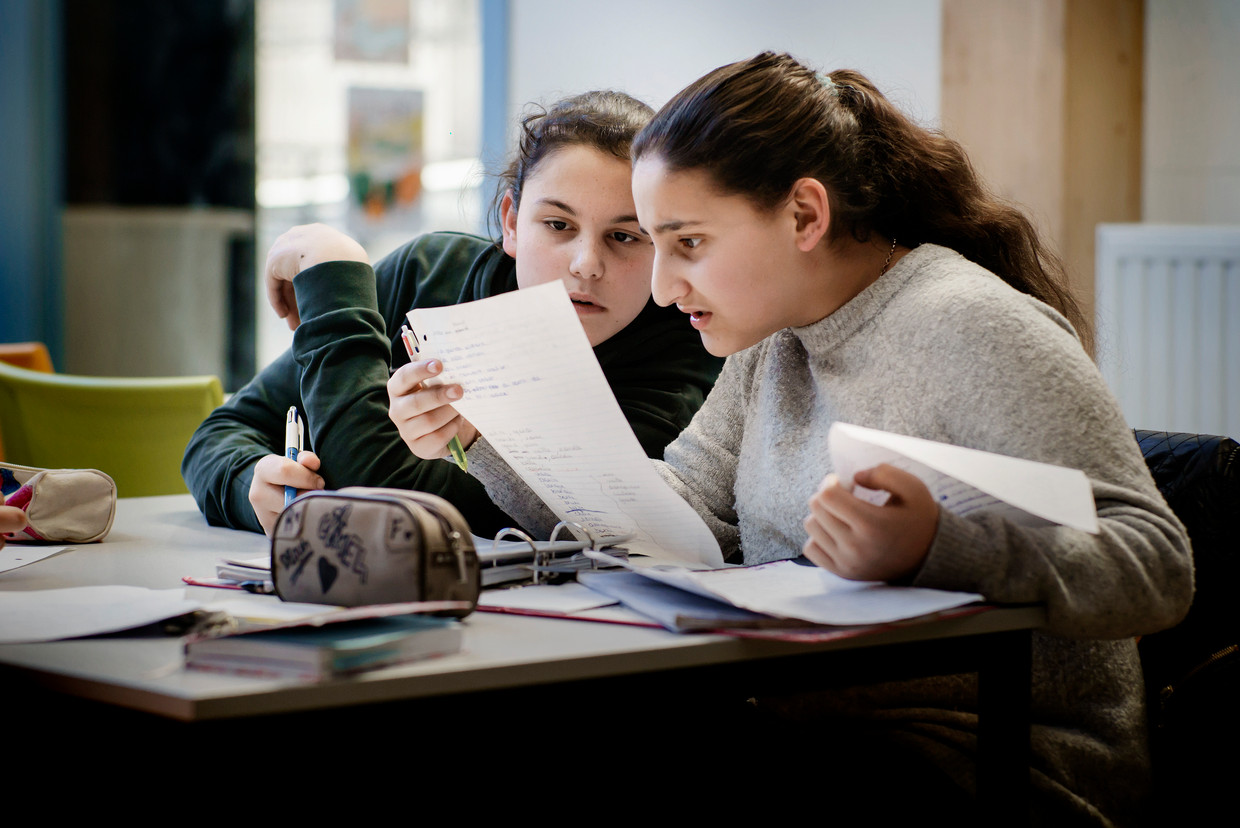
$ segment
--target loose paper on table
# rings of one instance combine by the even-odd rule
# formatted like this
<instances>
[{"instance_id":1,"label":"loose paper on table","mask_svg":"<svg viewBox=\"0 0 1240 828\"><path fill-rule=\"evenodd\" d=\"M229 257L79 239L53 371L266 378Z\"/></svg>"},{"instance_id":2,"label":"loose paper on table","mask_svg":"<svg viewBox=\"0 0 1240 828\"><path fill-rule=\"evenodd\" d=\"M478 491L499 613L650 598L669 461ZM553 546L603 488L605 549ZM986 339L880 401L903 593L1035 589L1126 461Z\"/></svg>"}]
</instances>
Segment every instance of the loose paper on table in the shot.
<instances>
[{"instance_id":1,"label":"loose paper on table","mask_svg":"<svg viewBox=\"0 0 1240 828\"><path fill-rule=\"evenodd\" d=\"M16 569L34 563L71 548L73 546L48 546L9 542L0 551L0 573Z\"/></svg>"},{"instance_id":2,"label":"loose paper on table","mask_svg":"<svg viewBox=\"0 0 1240 828\"><path fill-rule=\"evenodd\" d=\"M820 568L789 561L781 561L753 566L704 571L664 566L636 566L592 551L591 556L603 562L629 568L647 578L754 612L829 625L857 625L885 623L912 618L961 606L984 599L980 594L891 585L882 582L850 581Z\"/></svg>"},{"instance_id":3,"label":"loose paper on table","mask_svg":"<svg viewBox=\"0 0 1240 828\"><path fill-rule=\"evenodd\" d=\"M197 610L201 606L198 602L186 599L182 589L155 590L131 586L89 586L48 590L0 592L0 643L36 642L119 631L157 622Z\"/></svg>"}]
</instances>

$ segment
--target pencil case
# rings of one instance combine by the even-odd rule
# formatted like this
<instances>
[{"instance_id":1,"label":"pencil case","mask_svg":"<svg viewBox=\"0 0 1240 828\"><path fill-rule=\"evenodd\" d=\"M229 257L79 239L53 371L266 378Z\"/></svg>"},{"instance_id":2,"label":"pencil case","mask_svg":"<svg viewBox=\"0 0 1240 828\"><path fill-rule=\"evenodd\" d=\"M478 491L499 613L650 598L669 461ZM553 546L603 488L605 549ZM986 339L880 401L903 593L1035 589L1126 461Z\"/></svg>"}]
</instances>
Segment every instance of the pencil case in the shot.
<instances>
[{"instance_id":1,"label":"pencil case","mask_svg":"<svg viewBox=\"0 0 1240 828\"><path fill-rule=\"evenodd\" d=\"M0 492L4 497L4 505L19 508L26 512L28 523L26 529L3 535L7 542L83 543L100 541L109 533L115 515L117 495L114 480L104 472L91 469L44 469L0 462Z\"/></svg>"},{"instance_id":2,"label":"pencil case","mask_svg":"<svg viewBox=\"0 0 1240 828\"><path fill-rule=\"evenodd\" d=\"M271 540L271 569L276 593L284 600L345 606L446 600L467 601L470 608L449 614L463 616L474 610L480 590L479 563L468 524L456 508L439 496L398 489L351 487L335 491L312 491L297 498L279 515Z\"/></svg>"}]
</instances>

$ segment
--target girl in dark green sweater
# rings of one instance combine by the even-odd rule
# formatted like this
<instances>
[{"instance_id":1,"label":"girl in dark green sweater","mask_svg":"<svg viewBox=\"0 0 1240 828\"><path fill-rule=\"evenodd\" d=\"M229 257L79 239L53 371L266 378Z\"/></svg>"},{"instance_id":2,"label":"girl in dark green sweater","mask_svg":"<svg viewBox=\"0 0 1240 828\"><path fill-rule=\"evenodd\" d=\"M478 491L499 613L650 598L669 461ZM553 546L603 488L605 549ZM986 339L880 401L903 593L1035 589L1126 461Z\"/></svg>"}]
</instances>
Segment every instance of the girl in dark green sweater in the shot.
<instances>
[{"instance_id":1,"label":"girl in dark green sweater","mask_svg":"<svg viewBox=\"0 0 1240 828\"><path fill-rule=\"evenodd\" d=\"M321 224L295 228L277 240L269 256L265 278L273 306L295 331L292 347L207 419L191 439L182 466L184 478L210 523L257 531L269 530L282 505L285 484L303 490L357 485L405 487L442 495L460 508L476 534L488 535L515 522L492 503L481 485L451 462L418 459L400 438L398 409L389 417L388 379L391 371L409 362L398 335L406 313L412 308L456 304L558 279L564 281L610 386L648 456L661 457L664 448L688 423L712 385L721 363L706 353L694 331L674 309L657 307L650 299L651 243L637 223L630 186L629 144L651 115L651 109L620 92L593 92L569 98L524 119L517 152L503 178L499 209L503 237L500 243L464 234L435 232L412 241L371 267L360 244ZM283 458L284 422L288 407L295 404L305 417L308 448L296 462ZM443 427L470 443L473 428L446 406Z\"/></svg>"}]
</instances>

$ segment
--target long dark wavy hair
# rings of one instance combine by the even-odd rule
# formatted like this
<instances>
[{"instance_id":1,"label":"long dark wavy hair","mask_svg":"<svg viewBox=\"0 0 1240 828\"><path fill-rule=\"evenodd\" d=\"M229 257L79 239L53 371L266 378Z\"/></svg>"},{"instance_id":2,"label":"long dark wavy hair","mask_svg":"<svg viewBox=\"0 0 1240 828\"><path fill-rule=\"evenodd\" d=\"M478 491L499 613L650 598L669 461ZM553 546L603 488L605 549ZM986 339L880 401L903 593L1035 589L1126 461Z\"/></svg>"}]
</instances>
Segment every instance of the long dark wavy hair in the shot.
<instances>
[{"instance_id":1,"label":"long dark wavy hair","mask_svg":"<svg viewBox=\"0 0 1240 828\"><path fill-rule=\"evenodd\" d=\"M797 180L812 176L826 187L831 210L830 241L847 234L864 243L874 234L912 248L927 242L946 246L993 272L1011 286L1054 307L1070 321L1088 350L1092 343L1092 329L1066 284L1064 267L1020 210L993 195L980 181L959 144L936 131L923 128L901 113L860 73L847 69L820 76L787 54L766 53L716 69L682 90L656 114L633 142L632 159L655 155L671 170L705 170L724 192L744 195L761 209L772 209L785 201Z\"/></svg>"},{"instance_id":2,"label":"long dark wavy hair","mask_svg":"<svg viewBox=\"0 0 1240 828\"><path fill-rule=\"evenodd\" d=\"M655 113L651 107L625 93L612 90L596 90L565 98L545 108L535 106L521 121L521 133L509 165L499 175L499 184L494 199L492 217L498 222L498 209L505 193L512 193L514 208L519 206L525 183L546 157L555 151L566 146L583 145L626 161L630 159L630 148L635 137Z\"/></svg>"}]
</instances>

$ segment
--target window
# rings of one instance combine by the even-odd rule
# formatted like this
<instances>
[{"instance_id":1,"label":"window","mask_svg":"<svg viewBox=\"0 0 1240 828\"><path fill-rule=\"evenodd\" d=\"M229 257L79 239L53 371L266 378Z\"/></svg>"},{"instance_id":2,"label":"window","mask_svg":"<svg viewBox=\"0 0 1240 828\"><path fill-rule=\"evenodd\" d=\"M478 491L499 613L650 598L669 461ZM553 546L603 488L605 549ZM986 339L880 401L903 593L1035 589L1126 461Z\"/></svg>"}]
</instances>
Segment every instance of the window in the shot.
<instances>
[{"instance_id":1,"label":"window","mask_svg":"<svg viewBox=\"0 0 1240 828\"><path fill-rule=\"evenodd\" d=\"M482 60L480 0L259 0L257 10L257 182L259 267L275 237L294 224L325 222L357 238L374 261L419 233L434 230L485 232L483 201L489 194L480 164L482 117ZM259 298L258 362L265 365L287 347L292 335Z\"/></svg>"}]
</instances>

